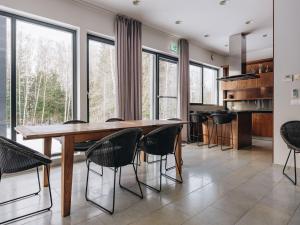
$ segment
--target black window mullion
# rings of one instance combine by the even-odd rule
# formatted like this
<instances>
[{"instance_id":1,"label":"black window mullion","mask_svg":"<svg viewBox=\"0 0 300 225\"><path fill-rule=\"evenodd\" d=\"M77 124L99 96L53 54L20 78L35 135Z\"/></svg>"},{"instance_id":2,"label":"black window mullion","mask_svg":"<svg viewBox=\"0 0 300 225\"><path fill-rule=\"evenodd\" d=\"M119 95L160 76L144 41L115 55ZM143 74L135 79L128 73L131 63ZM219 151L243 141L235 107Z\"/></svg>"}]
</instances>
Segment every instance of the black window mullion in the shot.
<instances>
[{"instance_id":1,"label":"black window mullion","mask_svg":"<svg viewBox=\"0 0 300 225\"><path fill-rule=\"evenodd\" d=\"M11 120L11 138L12 140L16 140L16 133L14 128L16 127L16 102L17 104L16 95L16 20L15 18L11 18L11 111L10 109L11 116L10 114Z\"/></svg>"}]
</instances>

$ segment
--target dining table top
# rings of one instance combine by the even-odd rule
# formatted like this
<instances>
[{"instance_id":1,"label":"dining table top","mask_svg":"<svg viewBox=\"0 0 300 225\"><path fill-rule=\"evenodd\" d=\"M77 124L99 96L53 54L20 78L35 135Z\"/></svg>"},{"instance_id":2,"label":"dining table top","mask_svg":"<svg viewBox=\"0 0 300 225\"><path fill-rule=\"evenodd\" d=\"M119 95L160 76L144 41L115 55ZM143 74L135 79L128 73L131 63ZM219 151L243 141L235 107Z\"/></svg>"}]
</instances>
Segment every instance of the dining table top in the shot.
<instances>
[{"instance_id":1,"label":"dining table top","mask_svg":"<svg viewBox=\"0 0 300 225\"><path fill-rule=\"evenodd\" d=\"M164 120L132 120L128 121L103 122L92 123L70 124L37 125L22 125L15 128L16 132L22 135L25 140L34 139L56 137L71 135L91 133L94 133L98 131L108 131L119 130L129 128L140 128L153 127L157 127L165 125L178 124L185 124L189 122L185 121Z\"/></svg>"}]
</instances>

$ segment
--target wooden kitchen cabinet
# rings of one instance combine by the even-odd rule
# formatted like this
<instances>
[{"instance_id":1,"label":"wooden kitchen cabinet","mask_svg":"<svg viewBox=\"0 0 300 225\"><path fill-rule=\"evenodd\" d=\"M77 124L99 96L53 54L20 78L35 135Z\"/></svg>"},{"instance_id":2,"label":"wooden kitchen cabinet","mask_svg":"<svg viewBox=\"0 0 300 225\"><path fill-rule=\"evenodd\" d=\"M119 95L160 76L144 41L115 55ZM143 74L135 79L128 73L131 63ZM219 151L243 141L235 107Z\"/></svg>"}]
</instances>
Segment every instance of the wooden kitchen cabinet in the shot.
<instances>
[{"instance_id":1,"label":"wooden kitchen cabinet","mask_svg":"<svg viewBox=\"0 0 300 225\"><path fill-rule=\"evenodd\" d=\"M257 86L257 79L250 79L246 80L241 80L237 81L237 89L245 89L256 88Z\"/></svg>"},{"instance_id":2,"label":"wooden kitchen cabinet","mask_svg":"<svg viewBox=\"0 0 300 225\"><path fill-rule=\"evenodd\" d=\"M258 78L257 81L258 87L272 87L274 82L274 79L273 72L269 72L271 73L265 73L259 74L260 76L259 80Z\"/></svg>"},{"instance_id":3,"label":"wooden kitchen cabinet","mask_svg":"<svg viewBox=\"0 0 300 225\"><path fill-rule=\"evenodd\" d=\"M273 135L273 113L253 113L252 116L252 134L253 136L272 137Z\"/></svg>"}]
</instances>

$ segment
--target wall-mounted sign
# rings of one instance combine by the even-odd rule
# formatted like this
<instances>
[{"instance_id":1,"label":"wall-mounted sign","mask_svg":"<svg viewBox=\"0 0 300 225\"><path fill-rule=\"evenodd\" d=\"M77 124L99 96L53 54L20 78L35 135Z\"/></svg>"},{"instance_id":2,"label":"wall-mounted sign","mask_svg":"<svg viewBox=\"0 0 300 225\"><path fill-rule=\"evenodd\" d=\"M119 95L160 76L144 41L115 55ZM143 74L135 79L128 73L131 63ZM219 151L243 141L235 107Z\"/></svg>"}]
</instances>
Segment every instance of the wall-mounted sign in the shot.
<instances>
[{"instance_id":1,"label":"wall-mounted sign","mask_svg":"<svg viewBox=\"0 0 300 225\"><path fill-rule=\"evenodd\" d=\"M293 82L293 75L286 75L283 77L283 81L286 82Z\"/></svg>"},{"instance_id":2,"label":"wall-mounted sign","mask_svg":"<svg viewBox=\"0 0 300 225\"><path fill-rule=\"evenodd\" d=\"M176 42L171 42L170 47L170 51L171 51L175 53L177 53L178 49L178 46Z\"/></svg>"}]
</instances>

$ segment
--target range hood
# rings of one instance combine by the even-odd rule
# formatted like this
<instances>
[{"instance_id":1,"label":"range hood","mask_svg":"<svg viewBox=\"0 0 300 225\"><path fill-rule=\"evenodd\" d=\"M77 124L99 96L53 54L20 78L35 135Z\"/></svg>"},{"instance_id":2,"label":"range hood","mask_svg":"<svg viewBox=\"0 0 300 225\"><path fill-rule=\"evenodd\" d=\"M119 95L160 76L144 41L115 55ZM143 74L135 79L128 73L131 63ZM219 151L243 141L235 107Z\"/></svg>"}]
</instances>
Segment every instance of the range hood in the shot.
<instances>
[{"instance_id":1,"label":"range hood","mask_svg":"<svg viewBox=\"0 0 300 225\"><path fill-rule=\"evenodd\" d=\"M231 81L240 80L255 79L259 78L259 76L255 74L251 73L246 73L246 39L245 35L240 33L241 34L237 34L230 36L229 41L229 76L217 79L223 81Z\"/></svg>"}]
</instances>

